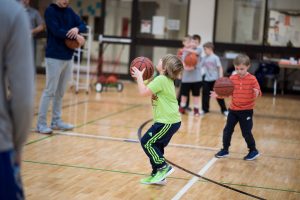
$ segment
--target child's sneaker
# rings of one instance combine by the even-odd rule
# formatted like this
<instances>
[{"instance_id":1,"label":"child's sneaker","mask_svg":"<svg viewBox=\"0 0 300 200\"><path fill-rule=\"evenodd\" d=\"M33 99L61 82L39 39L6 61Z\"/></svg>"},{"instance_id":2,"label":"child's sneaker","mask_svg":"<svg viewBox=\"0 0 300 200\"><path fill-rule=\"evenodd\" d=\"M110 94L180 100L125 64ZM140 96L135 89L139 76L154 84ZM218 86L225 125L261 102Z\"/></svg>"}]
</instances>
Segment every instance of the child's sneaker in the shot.
<instances>
[{"instance_id":1,"label":"child's sneaker","mask_svg":"<svg viewBox=\"0 0 300 200\"><path fill-rule=\"evenodd\" d=\"M228 157L229 153L229 151L224 149L221 149L216 155L215 153L215 157L219 158Z\"/></svg>"},{"instance_id":2,"label":"child's sneaker","mask_svg":"<svg viewBox=\"0 0 300 200\"><path fill-rule=\"evenodd\" d=\"M208 114L208 112L201 110L200 113L201 116L204 116L207 112Z\"/></svg>"},{"instance_id":3,"label":"child's sneaker","mask_svg":"<svg viewBox=\"0 0 300 200\"><path fill-rule=\"evenodd\" d=\"M161 181L154 184L158 185L166 185L167 183L166 177L165 179L164 179Z\"/></svg>"},{"instance_id":4,"label":"child's sneaker","mask_svg":"<svg viewBox=\"0 0 300 200\"><path fill-rule=\"evenodd\" d=\"M199 109L198 108L194 108L194 116L200 116Z\"/></svg>"},{"instance_id":5,"label":"child's sneaker","mask_svg":"<svg viewBox=\"0 0 300 200\"><path fill-rule=\"evenodd\" d=\"M152 184L151 181L155 174L151 174L151 175L147 177L140 180L140 183L145 184L147 185Z\"/></svg>"},{"instance_id":6,"label":"child's sneaker","mask_svg":"<svg viewBox=\"0 0 300 200\"><path fill-rule=\"evenodd\" d=\"M259 152L256 150L252 151L248 151L250 152L244 157L244 160L249 160L247 161L253 160L260 156Z\"/></svg>"},{"instance_id":7,"label":"child's sneaker","mask_svg":"<svg viewBox=\"0 0 300 200\"><path fill-rule=\"evenodd\" d=\"M163 168L159 169L155 175L150 181L151 183L156 184L162 181L163 180L172 173L174 172L174 170L171 165L166 164Z\"/></svg>"},{"instance_id":8,"label":"child's sneaker","mask_svg":"<svg viewBox=\"0 0 300 200\"><path fill-rule=\"evenodd\" d=\"M185 114L185 108L184 108L180 106L179 108L179 112L182 114Z\"/></svg>"},{"instance_id":9,"label":"child's sneaker","mask_svg":"<svg viewBox=\"0 0 300 200\"><path fill-rule=\"evenodd\" d=\"M227 117L229 113L229 111L224 111L223 114L226 118Z\"/></svg>"}]
</instances>

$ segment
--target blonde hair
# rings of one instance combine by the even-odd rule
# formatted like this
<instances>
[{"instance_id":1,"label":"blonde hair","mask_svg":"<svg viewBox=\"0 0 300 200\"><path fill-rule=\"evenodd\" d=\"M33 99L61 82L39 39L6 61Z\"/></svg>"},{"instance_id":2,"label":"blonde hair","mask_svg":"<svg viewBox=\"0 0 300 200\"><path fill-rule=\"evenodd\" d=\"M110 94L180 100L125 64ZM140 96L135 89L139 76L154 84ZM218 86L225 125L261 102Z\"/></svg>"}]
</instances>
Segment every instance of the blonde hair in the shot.
<instances>
[{"instance_id":1,"label":"blonde hair","mask_svg":"<svg viewBox=\"0 0 300 200\"><path fill-rule=\"evenodd\" d=\"M183 70L183 64L181 60L176 55L168 54L162 58L162 67L165 71L164 75L168 77L173 80L174 80L179 77L178 76Z\"/></svg>"},{"instance_id":2,"label":"blonde hair","mask_svg":"<svg viewBox=\"0 0 300 200\"><path fill-rule=\"evenodd\" d=\"M234 59L233 63L236 67L237 66L242 64L246 66L250 66L250 59L247 55L243 54L240 54Z\"/></svg>"}]
</instances>

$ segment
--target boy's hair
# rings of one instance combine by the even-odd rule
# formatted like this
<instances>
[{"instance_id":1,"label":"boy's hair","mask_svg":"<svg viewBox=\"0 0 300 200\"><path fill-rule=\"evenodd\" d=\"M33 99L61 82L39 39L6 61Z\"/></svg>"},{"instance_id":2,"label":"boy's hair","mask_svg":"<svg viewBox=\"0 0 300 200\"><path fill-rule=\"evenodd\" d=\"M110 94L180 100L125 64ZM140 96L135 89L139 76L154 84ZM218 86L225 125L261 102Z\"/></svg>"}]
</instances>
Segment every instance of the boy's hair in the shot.
<instances>
[{"instance_id":1,"label":"boy's hair","mask_svg":"<svg viewBox=\"0 0 300 200\"><path fill-rule=\"evenodd\" d=\"M176 55L168 54L163 57L162 58L162 68L165 69L165 73L164 75L172 79L173 80L177 79L179 74L183 71L183 64L181 60Z\"/></svg>"},{"instance_id":2,"label":"boy's hair","mask_svg":"<svg viewBox=\"0 0 300 200\"><path fill-rule=\"evenodd\" d=\"M197 34L194 34L192 37L193 40L198 40L200 43L201 39L201 36Z\"/></svg>"},{"instance_id":3,"label":"boy's hair","mask_svg":"<svg viewBox=\"0 0 300 200\"><path fill-rule=\"evenodd\" d=\"M249 66L250 64L250 59L247 55L243 54L239 54L234 60L233 62L234 66L237 66L242 64L246 66Z\"/></svg>"},{"instance_id":4,"label":"boy's hair","mask_svg":"<svg viewBox=\"0 0 300 200\"><path fill-rule=\"evenodd\" d=\"M190 35L186 35L182 40L182 42L184 42L192 39L192 37Z\"/></svg>"},{"instance_id":5,"label":"boy's hair","mask_svg":"<svg viewBox=\"0 0 300 200\"><path fill-rule=\"evenodd\" d=\"M214 46L212 42L208 42L203 45L204 48L208 48L214 50Z\"/></svg>"}]
</instances>

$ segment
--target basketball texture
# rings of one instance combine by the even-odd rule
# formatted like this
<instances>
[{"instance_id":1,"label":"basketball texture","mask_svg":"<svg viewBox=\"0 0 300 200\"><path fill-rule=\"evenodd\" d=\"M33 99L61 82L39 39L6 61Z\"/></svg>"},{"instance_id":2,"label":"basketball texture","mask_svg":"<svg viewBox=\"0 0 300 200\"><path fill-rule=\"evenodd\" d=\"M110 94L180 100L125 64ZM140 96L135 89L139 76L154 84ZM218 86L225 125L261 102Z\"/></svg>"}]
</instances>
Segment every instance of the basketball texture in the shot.
<instances>
[{"instance_id":1,"label":"basketball texture","mask_svg":"<svg viewBox=\"0 0 300 200\"><path fill-rule=\"evenodd\" d=\"M77 40L73 39L65 39L65 43L67 47L71 49L75 49L80 47L80 45Z\"/></svg>"},{"instance_id":2,"label":"basketball texture","mask_svg":"<svg viewBox=\"0 0 300 200\"><path fill-rule=\"evenodd\" d=\"M198 60L198 56L194 53L188 53L184 59L184 62L187 67L193 67L197 64Z\"/></svg>"},{"instance_id":3,"label":"basketball texture","mask_svg":"<svg viewBox=\"0 0 300 200\"><path fill-rule=\"evenodd\" d=\"M130 72L134 71L131 69L134 67L141 71L145 68L146 68L144 73L143 76L143 80L145 80L150 79L153 75L154 71L154 67L152 62L149 58L143 57L137 57L131 62L130 67Z\"/></svg>"},{"instance_id":4,"label":"basketball texture","mask_svg":"<svg viewBox=\"0 0 300 200\"><path fill-rule=\"evenodd\" d=\"M233 82L227 77L222 77L218 79L215 82L213 89L219 97L220 96L229 96L233 94L234 86Z\"/></svg>"}]
</instances>

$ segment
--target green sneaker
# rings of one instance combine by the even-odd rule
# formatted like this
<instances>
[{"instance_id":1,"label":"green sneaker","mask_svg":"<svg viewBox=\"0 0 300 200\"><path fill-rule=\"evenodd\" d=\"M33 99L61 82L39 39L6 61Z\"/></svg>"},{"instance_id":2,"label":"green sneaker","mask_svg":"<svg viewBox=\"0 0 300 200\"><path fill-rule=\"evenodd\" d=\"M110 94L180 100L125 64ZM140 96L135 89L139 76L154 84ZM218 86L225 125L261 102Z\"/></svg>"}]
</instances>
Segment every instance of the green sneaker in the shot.
<instances>
[{"instance_id":1,"label":"green sneaker","mask_svg":"<svg viewBox=\"0 0 300 200\"><path fill-rule=\"evenodd\" d=\"M174 172L174 170L171 165L167 165L169 164L166 165L162 168L157 171L157 172L150 181L150 184L157 184L161 182L168 176L172 173Z\"/></svg>"},{"instance_id":2,"label":"green sneaker","mask_svg":"<svg viewBox=\"0 0 300 200\"><path fill-rule=\"evenodd\" d=\"M155 174L153 174L149 176L140 180L140 183L148 185L151 184L153 184L151 181Z\"/></svg>"},{"instance_id":3,"label":"green sneaker","mask_svg":"<svg viewBox=\"0 0 300 200\"><path fill-rule=\"evenodd\" d=\"M167 183L167 179L163 179L162 181L155 183L155 185L166 185Z\"/></svg>"}]
</instances>

